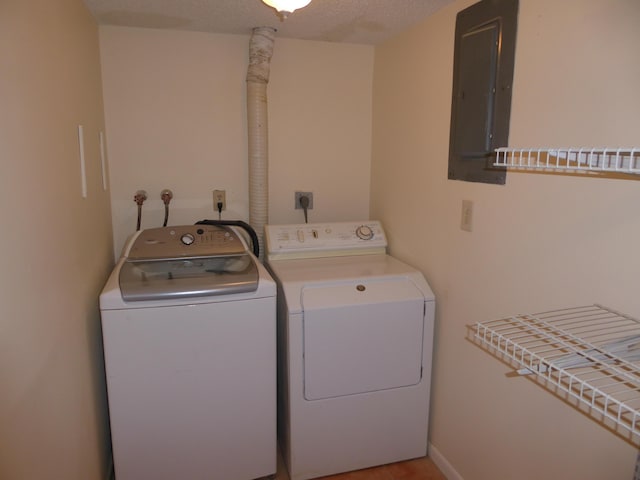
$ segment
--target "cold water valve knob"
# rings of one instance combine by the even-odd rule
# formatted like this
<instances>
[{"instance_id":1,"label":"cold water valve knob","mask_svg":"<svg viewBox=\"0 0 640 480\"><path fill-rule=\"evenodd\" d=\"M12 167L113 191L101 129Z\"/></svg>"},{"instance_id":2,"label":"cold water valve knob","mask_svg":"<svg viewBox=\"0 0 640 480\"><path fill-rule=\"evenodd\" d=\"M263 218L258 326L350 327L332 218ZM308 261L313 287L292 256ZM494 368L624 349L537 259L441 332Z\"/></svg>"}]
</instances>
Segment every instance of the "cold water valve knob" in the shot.
<instances>
[{"instance_id":1,"label":"cold water valve knob","mask_svg":"<svg viewBox=\"0 0 640 480\"><path fill-rule=\"evenodd\" d=\"M370 240L373 238L374 234L373 230L368 226L366 225L361 225L356 228L356 234L360 239L365 240Z\"/></svg>"}]
</instances>

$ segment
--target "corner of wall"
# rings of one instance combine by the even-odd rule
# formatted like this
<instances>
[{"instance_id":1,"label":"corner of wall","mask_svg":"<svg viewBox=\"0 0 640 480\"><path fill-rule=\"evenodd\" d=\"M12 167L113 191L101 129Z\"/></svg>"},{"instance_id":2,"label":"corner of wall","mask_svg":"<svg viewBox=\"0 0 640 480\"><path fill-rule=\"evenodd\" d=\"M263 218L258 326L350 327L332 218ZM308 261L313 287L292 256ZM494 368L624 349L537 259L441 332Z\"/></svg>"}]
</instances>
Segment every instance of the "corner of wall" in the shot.
<instances>
[{"instance_id":1,"label":"corner of wall","mask_svg":"<svg viewBox=\"0 0 640 480\"><path fill-rule=\"evenodd\" d=\"M444 475L448 480L464 480L463 478L454 468L439 450L430 442L428 445L428 455L431 459Z\"/></svg>"}]
</instances>

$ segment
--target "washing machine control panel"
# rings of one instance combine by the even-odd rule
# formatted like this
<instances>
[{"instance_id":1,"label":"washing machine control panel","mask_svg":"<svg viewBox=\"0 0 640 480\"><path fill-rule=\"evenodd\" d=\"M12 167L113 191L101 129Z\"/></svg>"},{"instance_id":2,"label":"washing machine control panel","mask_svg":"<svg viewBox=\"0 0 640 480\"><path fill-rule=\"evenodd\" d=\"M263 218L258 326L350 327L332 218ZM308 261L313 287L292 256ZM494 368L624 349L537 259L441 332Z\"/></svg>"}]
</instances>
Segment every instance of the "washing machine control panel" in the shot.
<instances>
[{"instance_id":1,"label":"washing machine control panel","mask_svg":"<svg viewBox=\"0 0 640 480\"><path fill-rule=\"evenodd\" d=\"M179 226L155 228L142 231L133 242L127 256L131 260L141 260L156 259L241 254L246 251L246 246L232 229L220 226L198 225Z\"/></svg>"},{"instance_id":2,"label":"washing machine control panel","mask_svg":"<svg viewBox=\"0 0 640 480\"><path fill-rule=\"evenodd\" d=\"M320 256L330 256L372 253L385 253L387 244L386 237L379 221L366 221L362 222L347 222L277 225L265 225L265 238L267 255L272 257L288 255L298 258Z\"/></svg>"}]
</instances>

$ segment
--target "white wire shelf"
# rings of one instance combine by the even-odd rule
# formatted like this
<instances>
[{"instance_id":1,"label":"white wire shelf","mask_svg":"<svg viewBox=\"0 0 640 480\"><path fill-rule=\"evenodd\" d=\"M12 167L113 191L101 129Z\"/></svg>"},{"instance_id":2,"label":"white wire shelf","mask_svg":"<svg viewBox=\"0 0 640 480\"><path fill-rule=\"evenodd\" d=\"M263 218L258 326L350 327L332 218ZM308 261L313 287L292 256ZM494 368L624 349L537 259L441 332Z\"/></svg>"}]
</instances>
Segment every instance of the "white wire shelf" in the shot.
<instances>
[{"instance_id":1,"label":"white wire shelf","mask_svg":"<svg viewBox=\"0 0 640 480\"><path fill-rule=\"evenodd\" d=\"M551 391L635 445L640 447L640 321L599 305L593 305L519 316L478 323L470 327L473 334L473 341L497 357L516 367L518 373L536 375L538 381Z\"/></svg>"},{"instance_id":2,"label":"white wire shelf","mask_svg":"<svg viewBox=\"0 0 640 480\"><path fill-rule=\"evenodd\" d=\"M495 150L496 158L493 166L524 170L538 170L586 173L611 173L640 175L640 146L632 148L564 148L548 149L540 148L536 149L518 148L500 148Z\"/></svg>"}]
</instances>

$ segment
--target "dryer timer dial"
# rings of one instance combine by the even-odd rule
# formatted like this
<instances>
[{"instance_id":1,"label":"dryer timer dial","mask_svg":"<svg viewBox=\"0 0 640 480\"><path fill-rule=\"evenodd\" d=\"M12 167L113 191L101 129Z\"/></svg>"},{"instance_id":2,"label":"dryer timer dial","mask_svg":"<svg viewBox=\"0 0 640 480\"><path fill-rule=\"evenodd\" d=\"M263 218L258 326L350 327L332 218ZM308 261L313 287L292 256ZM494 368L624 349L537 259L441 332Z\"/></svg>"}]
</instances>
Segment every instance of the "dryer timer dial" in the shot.
<instances>
[{"instance_id":1,"label":"dryer timer dial","mask_svg":"<svg viewBox=\"0 0 640 480\"><path fill-rule=\"evenodd\" d=\"M361 225L356 228L356 234L360 239L365 240L370 240L374 237L374 233L373 231L369 226L365 225Z\"/></svg>"}]
</instances>

